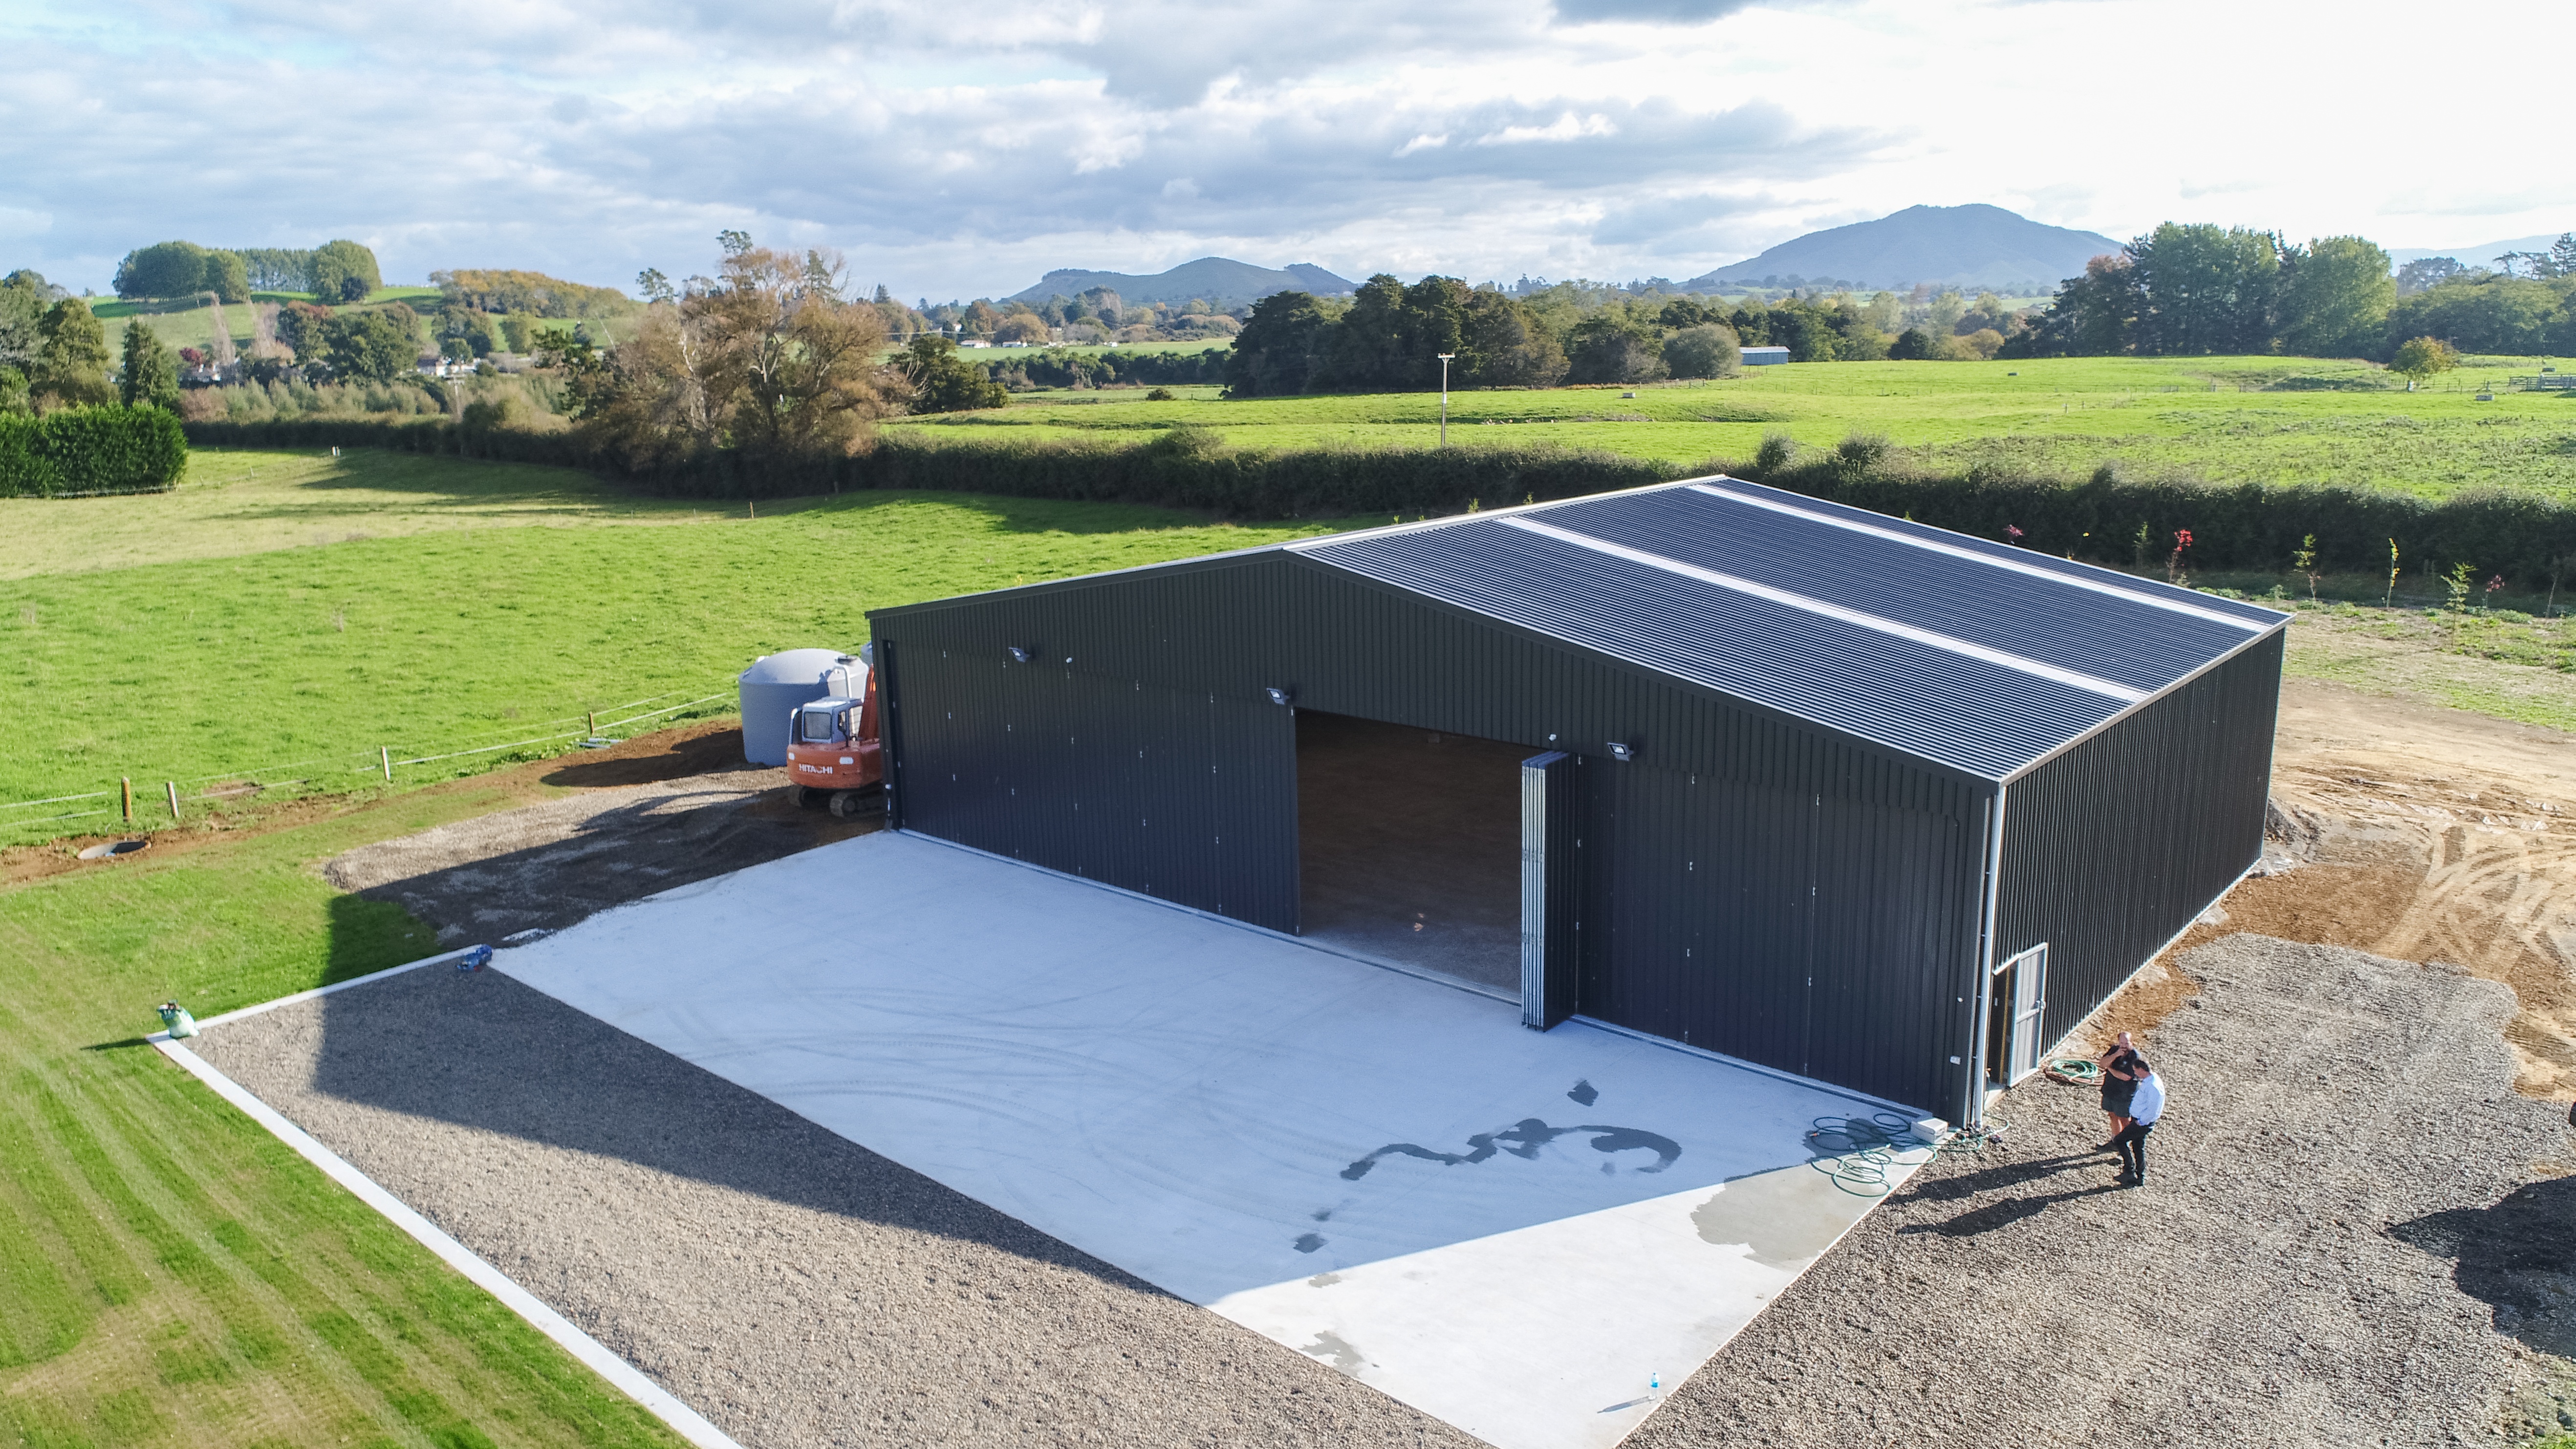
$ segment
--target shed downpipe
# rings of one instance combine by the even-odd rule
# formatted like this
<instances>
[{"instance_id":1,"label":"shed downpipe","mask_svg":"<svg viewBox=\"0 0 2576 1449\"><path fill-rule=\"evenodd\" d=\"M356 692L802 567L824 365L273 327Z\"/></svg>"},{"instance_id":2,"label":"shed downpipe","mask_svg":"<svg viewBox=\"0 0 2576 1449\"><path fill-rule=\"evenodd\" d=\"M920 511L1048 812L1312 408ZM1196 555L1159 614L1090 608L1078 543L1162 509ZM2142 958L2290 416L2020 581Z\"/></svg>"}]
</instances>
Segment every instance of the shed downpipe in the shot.
<instances>
[{"instance_id":1,"label":"shed downpipe","mask_svg":"<svg viewBox=\"0 0 2576 1449\"><path fill-rule=\"evenodd\" d=\"M1988 1065L1986 1058L1998 924L2000 876L2007 789L1999 784L1986 809L1988 832L1980 935L1973 983L1973 1031L1964 1098L1959 1121L1971 1128L1983 1125Z\"/></svg>"}]
</instances>

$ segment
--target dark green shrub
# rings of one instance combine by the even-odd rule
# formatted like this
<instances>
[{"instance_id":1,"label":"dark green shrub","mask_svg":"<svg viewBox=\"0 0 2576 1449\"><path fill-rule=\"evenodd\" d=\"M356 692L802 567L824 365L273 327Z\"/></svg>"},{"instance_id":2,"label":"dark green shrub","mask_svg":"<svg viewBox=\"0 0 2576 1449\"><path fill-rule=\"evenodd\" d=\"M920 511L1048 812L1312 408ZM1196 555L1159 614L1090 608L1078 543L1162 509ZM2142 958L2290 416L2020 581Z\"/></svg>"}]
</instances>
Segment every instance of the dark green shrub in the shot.
<instances>
[{"instance_id":1,"label":"dark green shrub","mask_svg":"<svg viewBox=\"0 0 2576 1449\"><path fill-rule=\"evenodd\" d=\"M185 469L188 444L178 417L158 408L93 407L56 410L38 417L0 414L0 497L40 497L159 492L174 487Z\"/></svg>"}]
</instances>

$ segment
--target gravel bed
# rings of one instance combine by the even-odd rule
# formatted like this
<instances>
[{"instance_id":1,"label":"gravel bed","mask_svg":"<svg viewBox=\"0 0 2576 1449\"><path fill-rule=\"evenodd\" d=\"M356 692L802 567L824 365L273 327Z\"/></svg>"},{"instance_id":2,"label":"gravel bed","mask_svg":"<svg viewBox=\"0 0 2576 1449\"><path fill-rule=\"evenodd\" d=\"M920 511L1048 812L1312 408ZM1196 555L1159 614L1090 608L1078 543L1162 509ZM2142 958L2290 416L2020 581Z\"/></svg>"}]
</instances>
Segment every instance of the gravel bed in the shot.
<instances>
[{"instance_id":1,"label":"gravel bed","mask_svg":"<svg viewBox=\"0 0 2576 1449\"><path fill-rule=\"evenodd\" d=\"M2035 1083L2005 1101L2011 1144L1936 1164L1874 1213L1648 1420L1631 1444L1821 1446L1917 1444L2402 1445L2496 1442L2513 1427L2555 1427L2548 1355L2576 1352L2575 1196L2566 1108L2518 1097L2499 1029L2515 1008L2504 986L2347 950L2237 935L2184 957L2202 992L2146 1043L2174 1092L2147 1189L2114 1190L2090 1093ZM202 1054L748 1445L1474 1445L1467 1437L504 977L433 968L223 1026L199 1039Z\"/></svg>"},{"instance_id":2,"label":"gravel bed","mask_svg":"<svg viewBox=\"0 0 2576 1449\"><path fill-rule=\"evenodd\" d=\"M747 1446L1206 1445L1473 1446L1477 1441L825 1130L778 1106L497 973L426 968L215 1028L194 1043L203 1056Z\"/></svg>"},{"instance_id":3,"label":"gravel bed","mask_svg":"<svg viewBox=\"0 0 2576 1449\"><path fill-rule=\"evenodd\" d=\"M2143 1190L2116 1189L2094 1092L2033 1080L1999 1105L2011 1145L1946 1160L1918 1175L1758 1318L1628 1442L1638 1446L2094 1445L2435 1445L2516 1442L2576 1408L2560 1356L2576 1352L2576 1176L2567 1108L2519 1096L2500 1030L2516 1011L2510 990L2448 968L2391 961L2347 949L2237 934L2184 954L2178 963L2202 988L2144 1044L2173 1095Z\"/></svg>"}]
</instances>

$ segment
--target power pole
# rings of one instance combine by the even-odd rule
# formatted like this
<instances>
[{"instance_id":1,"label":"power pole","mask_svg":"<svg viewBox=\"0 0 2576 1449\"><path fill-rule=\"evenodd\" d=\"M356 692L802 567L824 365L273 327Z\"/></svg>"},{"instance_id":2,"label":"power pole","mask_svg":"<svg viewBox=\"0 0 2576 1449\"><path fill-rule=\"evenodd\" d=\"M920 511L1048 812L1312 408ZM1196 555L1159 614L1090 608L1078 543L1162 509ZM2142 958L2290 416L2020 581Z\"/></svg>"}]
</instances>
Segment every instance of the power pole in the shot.
<instances>
[{"instance_id":1,"label":"power pole","mask_svg":"<svg viewBox=\"0 0 2576 1449\"><path fill-rule=\"evenodd\" d=\"M1449 398L1449 388L1448 384L1449 366L1455 354L1438 354L1439 360L1443 363L1442 374L1440 437L1440 447L1445 449Z\"/></svg>"}]
</instances>

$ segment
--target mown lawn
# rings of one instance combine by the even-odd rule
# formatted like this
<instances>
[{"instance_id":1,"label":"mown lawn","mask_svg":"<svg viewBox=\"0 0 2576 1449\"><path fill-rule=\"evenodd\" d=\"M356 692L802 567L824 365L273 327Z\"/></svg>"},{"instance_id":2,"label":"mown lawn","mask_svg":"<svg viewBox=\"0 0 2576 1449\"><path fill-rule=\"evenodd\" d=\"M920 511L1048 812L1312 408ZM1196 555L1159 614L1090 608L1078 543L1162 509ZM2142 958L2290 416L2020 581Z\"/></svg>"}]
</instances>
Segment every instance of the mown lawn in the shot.
<instances>
[{"instance_id":1,"label":"mown lawn","mask_svg":"<svg viewBox=\"0 0 2576 1449\"><path fill-rule=\"evenodd\" d=\"M1828 446L1856 431L1883 434L1927 464L1950 469L1980 463L2047 475L2083 477L2107 462L2140 476L2391 487L2434 497L2488 484L2576 497L2576 393L2501 393L2478 403L2476 390L2540 368L2539 359L2480 359L2412 394L2387 371L2353 361L2244 357L2180 359L2075 359L1980 363L1821 363L1749 369L1738 379L1614 388L1457 392L1449 398L1452 446L1552 442L1692 465L1713 458L1749 459L1766 433L1783 432L1805 445ZM1223 400L1194 387L1170 402L1145 402L1141 390L1025 393L1003 410L908 420L896 426L940 437L988 437L999 427L1029 438L1127 436L1185 421L1215 428L1232 444L1251 447L1430 446L1436 441L1441 399L1422 393Z\"/></svg>"},{"instance_id":2,"label":"mown lawn","mask_svg":"<svg viewBox=\"0 0 2576 1449\"><path fill-rule=\"evenodd\" d=\"M0 889L0 1309L0 1443L17 1447L399 1445L404 1447L677 1445L661 1424L140 1041L156 1025L152 1005L174 996L204 1015L413 959L431 949L428 932L399 909L333 894L308 864L352 845L492 809L502 801L467 788L408 795L276 833L223 839L193 852L123 861Z\"/></svg>"},{"instance_id":3,"label":"mown lawn","mask_svg":"<svg viewBox=\"0 0 2576 1449\"><path fill-rule=\"evenodd\" d=\"M235 800L246 787L349 789L377 780L383 750L399 761L583 730L589 711L609 720L712 695L696 713L729 711L733 677L757 655L799 646L857 647L871 607L1163 560L1320 531L1322 524L1237 527L1147 507L881 493L724 509L628 499L575 472L353 452L340 460L290 454L197 454L187 488L154 497L0 502L0 711L0 805L90 795L0 812L0 843L111 826L120 778L134 779L140 821L167 823L165 782ZM474 772L523 750L397 767L401 784Z\"/></svg>"}]
</instances>

